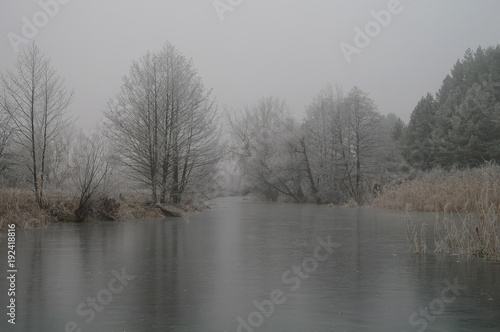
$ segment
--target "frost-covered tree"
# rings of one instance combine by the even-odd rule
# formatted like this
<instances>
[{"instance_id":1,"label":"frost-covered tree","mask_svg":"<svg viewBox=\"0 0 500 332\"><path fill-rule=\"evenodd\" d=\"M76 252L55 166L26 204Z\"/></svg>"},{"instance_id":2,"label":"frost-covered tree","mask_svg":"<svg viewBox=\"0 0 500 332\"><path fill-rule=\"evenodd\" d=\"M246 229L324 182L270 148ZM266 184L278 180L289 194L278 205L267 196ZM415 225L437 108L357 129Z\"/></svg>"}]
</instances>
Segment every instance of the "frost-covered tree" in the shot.
<instances>
[{"instance_id":1,"label":"frost-covered tree","mask_svg":"<svg viewBox=\"0 0 500 332\"><path fill-rule=\"evenodd\" d=\"M193 62L180 53L172 44L167 43L161 51L156 53L148 53L132 64L129 75L125 77L121 91L115 99L111 100L105 112L109 125L109 136L114 142L132 178L145 185L150 189L153 201L165 202L169 197L173 204L179 204L184 193L189 190L195 190L196 186L210 180L210 175L221 156L218 143L220 130L216 122L217 116L217 108L211 96L211 91L206 90L194 67Z\"/></svg>"},{"instance_id":2,"label":"frost-covered tree","mask_svg":"<svg viewBox=\"0 0 500 332\"><path fill-rule=\"evenodd\" d=\"M78 200L78 206L74 214L81 220L84 220L90 213L91 215L97 201L104 199L111 190L111 185L112 173L115 168L117 163L117 159L111 152L109 145L104 136L101 132L95 132L89 135L81 133L73 143L71 159L71 176Z\"/></svg>"},{"instance_id":3,"label":"frost-covered tree","mask_svg":"<svg viewBox=\"0 0 500 332\"><path fill-rule=\"evenodd\" d=\"M359 203L364 203L364 191L366 191L366 186L381 170L381 153L384 145L381 124L381 115L376 111L376 107L373 100L367 94L355 86L348 94L345 101L345 105L346 109L344 114L346 127L343 131L343 135L340 140L342 148L341 151L341 161L344 173L342 183L352 197Z\"/></svg>"},{"instance_id":4,"label":"frost-covered tree","mask_svg":"<svg viewBox=\"0 0 500 332\"><path fill-rule=\"evenodd\" d=\"M339 88L335 93L330 86L321 91L307 109L307 117L304 124L305 136L307 151L304 155L307 167L311 172L311 176L308 176L312 192L316 191L319 199L329 201L344 201L351 198L361 204L365 199L365 195L371 185L372 180L376 178L384 164L384 154L381 149L384 145L385 139L381 122L382 117L377 111L374 103L365 92L355 87L345 96Z\"/></svg>"},{"instance_id":5,"label":"frost-covered tree","mask_svg":"<svg viewBox=\"0 0 500 332\"><path fill-rule=\"evenodd\" d=\"M10 154L9 153L9 147L13 131L12 128L9 114L0 109L0 179L4 175L12 163Z\"/></svg>"},{"instance_id":6,"label":"frost-covered tree","mask_svg":"<svg viewBox=\"0 0 500 332\"><path fill-rule=\"evenodd\" d=\"M2 111L9 115L14 130L13 139L19 153L16 157L16 162L27 169L30 175L30 181L33 186L36 201L41 207L43 202L43 192L47 176L49 151L58 138L62 129L66 127L70 121L67 112L74 93L65 87L65 82L57 73L48 60L34 43L19 54L13 70L8 70L0 76L0 82L3 94L0 106Z\"/></svg>"},{"instance_id":7,"label":"frost-covered tree","mask_svg":"<svg viewBox=\"0 0 500 332\"><path fill-rule=\"evenodd\" d=\"M297 202L304 201L305 197L302 187L303 183L302 158L296 151L293 142L299 129L297 124L291 116L285 102L273 97L261 98L255 105L247 107L237 116L229 119L232 139L232 153L246 181L247 188L253 193L262 195L267 199L275 201L281 195L292 199Z\"/></svg>"},{"instance_id":8,"label":"frost-covered tree","mask_svg":"<svg viewBox=\"0 0 500 332\"><path fill-rule=\"evenodd\" d=\"M312 194L316 202L341 200L341 192L339 188L340 180L340 176L338 170L340 166L338 161L340 156L339 151L338 131L337 120L342 108L343 94L339 88L335 93L331 86L327 86L320 92L306 108L306 119L303 125L304 138L303 143L303 152L305 160L306 169Z\"/></svg>"}]
</instances>

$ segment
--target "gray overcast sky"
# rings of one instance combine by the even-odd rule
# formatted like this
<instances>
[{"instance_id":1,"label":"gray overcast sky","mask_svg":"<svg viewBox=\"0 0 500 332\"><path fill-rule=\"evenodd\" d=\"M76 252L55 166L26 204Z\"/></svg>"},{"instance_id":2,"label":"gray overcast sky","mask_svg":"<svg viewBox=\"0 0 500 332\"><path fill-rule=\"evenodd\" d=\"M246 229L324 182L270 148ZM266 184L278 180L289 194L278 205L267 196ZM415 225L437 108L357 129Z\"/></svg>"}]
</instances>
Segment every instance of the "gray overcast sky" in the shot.
<instances>
[{"instance_id":1,"label":"gray overcast sky","mask_svg":"<svg viewBox=\"0 0 500 332\"><path fill-rule=\"evenodd\" d=\"M89 129L99 121L108 100L116 95L132 62L147 52L159 50L168 39L185 55L192 58L207 88L213 88L220 106L233 110L255 102L261 97L270 95L286 99L292 113L301 119L305 107L326 84L342 85L345 91L356 85L371 95L383 115L392 112L407 121L418 100L428 92L435 93L457 59L462 58L467 48L486 47L500 43L500 1L414 0L400 0L400 14L393 14L390 21L359 54L353 54L350 64L346 60L339 45L344 42L354 45L355 27L363 29L373 18L370 12L385 9L392 0L363 1L343 0L244 0L231 11L226 11L222 22L211 0L69 0L38 32L34 39L70 87L75 87L75 99L70 112L78 117L77 125ZM12 67L16 56L7 35L10 31L22 36L23 16L30 21L42 9L36 0L1 0L0 11L1 52L0 57L0 70ZM240 1L220 0L225 3Z\"/></svg>"}]
</instances>

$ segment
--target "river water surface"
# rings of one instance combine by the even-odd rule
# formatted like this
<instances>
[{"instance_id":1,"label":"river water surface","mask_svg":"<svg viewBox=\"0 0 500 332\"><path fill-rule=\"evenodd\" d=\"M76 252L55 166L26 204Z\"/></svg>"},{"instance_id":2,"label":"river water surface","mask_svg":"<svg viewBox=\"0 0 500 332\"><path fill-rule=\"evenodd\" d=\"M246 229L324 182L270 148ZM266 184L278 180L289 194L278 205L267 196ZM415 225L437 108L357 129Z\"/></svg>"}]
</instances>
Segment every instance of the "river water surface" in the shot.
<instances>
[{"instance_id":1,"label":"river water surface","mask_svg":"<svg viewBox=\"0 0 500 332\"><path fill-rule=\"evenodd\" d=\"M246 201L240 198L216 199L214 208L184 219L146 220L115 223L53 224L43 230L17 231L16 326L7 323L7 279L0 282L2 305L0 331L90 331L94 332L131 331L382 331L500 331L500 264L481 261L461 261L456 257L434 255L416 255L409 252L405 237L406 225L403 212L361 208L326 207L309 204L278 204ZM6 233L2 230L0 255L5 276L7 256ZM417 213L409 215L417 223L433 223L433 214Z\"/></svg>"}]
</instances>

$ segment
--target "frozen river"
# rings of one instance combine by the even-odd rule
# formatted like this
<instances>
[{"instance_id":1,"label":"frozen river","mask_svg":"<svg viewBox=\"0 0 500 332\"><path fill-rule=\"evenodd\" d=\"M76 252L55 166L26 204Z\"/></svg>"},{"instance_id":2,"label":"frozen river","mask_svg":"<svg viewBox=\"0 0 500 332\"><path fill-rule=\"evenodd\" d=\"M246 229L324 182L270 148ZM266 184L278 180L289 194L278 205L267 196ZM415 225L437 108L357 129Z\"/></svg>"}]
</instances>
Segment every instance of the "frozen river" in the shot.
<instances>
[{"instance_id":1,"label":"frozen river","mask_svg":"<svg viewBox=\"0 0 500 332\"><path fill-rule=\"evenodd\" d=\"M310 204L279 204L245 201L240 198L223 198L215 201L216 207L185 219L146 220L115 223L53 224L43 230L17 231L16 326L7 323L8 282L4 277L0 287L3 310L0 331L90 331L94 332L131 331L295 331L299 332L316 331L500 331L500 264L481 261L460 261L455 257L411 254L406 243L404 213L366 208L332 208ZM5 275L7 256L6 231L2 231L0 254ZM413 221L433 224L433 214L416 213L411 215Z\"/></svg>"}]
</instances>

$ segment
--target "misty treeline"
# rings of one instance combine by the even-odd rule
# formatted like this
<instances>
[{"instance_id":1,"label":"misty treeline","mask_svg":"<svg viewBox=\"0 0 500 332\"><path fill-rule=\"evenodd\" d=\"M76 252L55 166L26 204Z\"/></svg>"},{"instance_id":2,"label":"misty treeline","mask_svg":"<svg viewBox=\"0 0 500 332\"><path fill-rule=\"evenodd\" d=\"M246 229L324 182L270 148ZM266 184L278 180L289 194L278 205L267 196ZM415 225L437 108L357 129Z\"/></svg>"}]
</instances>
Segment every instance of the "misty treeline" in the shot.
<instances>
[{"instance_id":1,"label":"misty treeline","mask_svg":"<svg viewBox=\"0 0 500 332\"><path fill-rule=\"evenodd\" d=\"M117 96L111 99L104 111L105 119L98 129L88 132L78 130L68 112L73 96L63 80L37 46L32 44L20 53L14 66L0 76L1 89L0 120L0 174L2 187L32 189L37 204L42 208L47 206L46 191L64 191L74 193L78 208L75 213L83 217L97 200L104 199L112 193L119 194L126 190L133 190L148 195L152 204L157 202L179 204L186 195L210 191L222 152L219 142L221 131L217 120L217 109L210 91L205 89L190 59L179 53L173 45L167 43L159 52L147 54L132 63L129 74L124 77L121 89Z\"/></svg>"},{"instance_id":2,"label":"misty treeline","mask_svg":"<svg viewBox=\"0 0 500 332\"><path fill-rule=\"evenodd\" d=\"M290 114L285 102L272 97L264 98L254 105L246 108L237 116L229 120L234 144L231 152L236 157L238 166L244 176L246 190L261 195L267 199L276 201L280 196L298 202L314 200L318 203L325 202L345 202L351 200L361 204L366 201L376 183L390 164L397 164L396 158L393 154L395 141L392 137L392 131L398 119L395 115L383 116L377 112L375 104L368 94L355 87L345 94L340 88L334 89L328 85L318 94L307 108L306 117L302 122L296 121Z\"/></svg>"},{"instance_id":3,"label":"misty treeline","mask_svg":"<svg viewBox=\"0 0 500 332\"><path fill-rule=\"evenodd\" d=\"M298 202L310 201L339 203L352 201L361 204L379 194L385 186L392 186L414 177L415 170L427 171L434 168L456 168L475 167L487 162L500 162L500 46L484 50L480 48L474 53L470 49L466 51L464 59L457 62L435 96L429 94L421 99L412 113L410 122L406 124L394 114L384 116L377 112L374 102L366 93L356 87L345 93L340 88L334 89L327 87L316 96L311 104L307 106L305 120L298 122L290 115L285 102L274 98L264 98L252 106L246 108L230 120L232 136L234 144L232 153L243 176L245 191L252 192L274 201L282 197Z\"/></svg>"},{"instance_id":4,"label":"misty treeline","mask_svg":"<svg viewBox=\"0 0 500 332\"><path fill-rule=\"evenodd\" d=\"M414 110L408 125L393 114L381 115L368 93L356 87L346 91L339 87L326 86L314 97L300 121L292 116L285 101L271 96L262 98L254 104L221 119L212 92L205 88L191 60L183 55L169 42L160 51L147 53L132 64L118 94L110 100L104 112L105 119L98 129L88 133L77 129L68 113L74 94L36 45L32 44L20 53L15 65L0 75L0 182L3 187L31 189L36 203L43 208L47 203L46 190L72 192L77 202L76 214L83 215L100 198L130 190L147 195L150 203L169 203L177 205L193 197L216 192L222 182L229 184L228 178L241 178L234 193L251 193L269 200L287 199L295 202L340 203L351 202L359 204L367 202L388 184L396 184L410 177L415 170L428 170L433 168L472 167L500 159L500 47L479 49L475 52L468 50L463 59L457 62L437 93L424 96ZM236 174L221 175L221 171L228 171L228 162L236 165ZM221 130L225 119L227 131Z\"/></svg>"}]
</instances>

